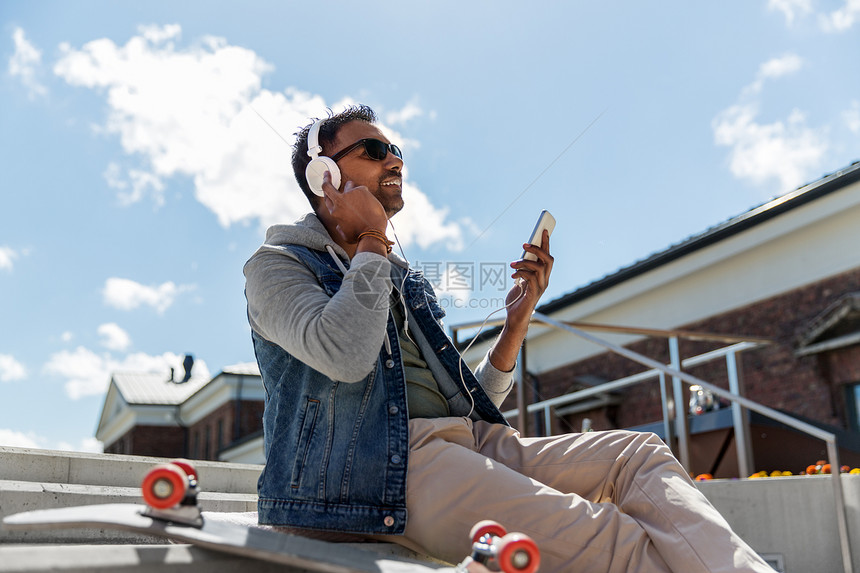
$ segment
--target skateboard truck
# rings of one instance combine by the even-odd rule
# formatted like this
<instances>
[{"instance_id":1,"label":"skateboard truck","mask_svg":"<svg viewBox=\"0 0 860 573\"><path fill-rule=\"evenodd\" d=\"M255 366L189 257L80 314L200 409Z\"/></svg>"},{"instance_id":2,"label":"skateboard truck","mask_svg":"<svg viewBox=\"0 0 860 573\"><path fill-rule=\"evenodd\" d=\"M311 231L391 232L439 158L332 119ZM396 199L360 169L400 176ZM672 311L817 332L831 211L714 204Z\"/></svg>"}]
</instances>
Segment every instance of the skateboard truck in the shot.
<instances>
[{"instance_id":1,"label":"skateboard truck","mask_svg":"<svg viewBox=\"0 0 860 573\"><path fill-rule=\"evenodd\" d=\"M504 527L494 521L484 520L474 525L470 533L472 541L472 554L456 567L456 573L466 573L468 564L475 562L487 566L494 561L504 573L535 573L538 569L540 561L540 554L536 544L530 537L521 533L507 533Z\"/></svg>"},{"instance_id":2,"label":"skateboard truck","mask_svg":"<svg viewBox=\"0 0 860 573\"><path fill-rule=\"evenodd\" d=\"M147 473L143 480L141 488L146 507L142 515L165 521L184 524L199 528L203 527L203 518L197 502L198 486L198 478L196 470L188 460L178 459L169 463L157 465Z\"/></svg>"}]
</instances>

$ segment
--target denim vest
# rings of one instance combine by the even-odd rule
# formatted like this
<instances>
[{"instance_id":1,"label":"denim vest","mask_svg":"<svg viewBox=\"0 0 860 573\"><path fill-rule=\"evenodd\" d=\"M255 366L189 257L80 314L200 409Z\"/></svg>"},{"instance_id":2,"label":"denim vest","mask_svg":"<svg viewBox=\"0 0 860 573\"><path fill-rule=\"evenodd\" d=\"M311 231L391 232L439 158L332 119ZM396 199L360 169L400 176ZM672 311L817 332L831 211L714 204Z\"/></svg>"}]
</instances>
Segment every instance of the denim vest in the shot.
<instances>
[{"instance_id":1,"label":"denim vest","mask_svg":"<svg viewBox=\"0 0 860 573\"><path fill-rule=\"evenodd\" d=\"M406 524L406 481L409 445L406 385L395 323L389 311L387 334L391 348L391 356L383 344L375 366L363 381L352 383L338 382L311 368L252 330L252 338L265 389L264 440L266 464L258 483L258 518L260 523L324 530L376 534L402 534ZM421 331L450 379L438 380L440 391L448 399L451 416L468 416L471 403L459 377L459 354L438 321L444 316L430 285L419 271L409 270L402 290L410 313L410 327ZM343 276L328 253L301 246L286 247L315 273L320 284L330 297L339 290ZM469 368L463 365L463 376L474 402L473 418L504 424L508 423L488 397Z\"/></svg>"}]
</instances>

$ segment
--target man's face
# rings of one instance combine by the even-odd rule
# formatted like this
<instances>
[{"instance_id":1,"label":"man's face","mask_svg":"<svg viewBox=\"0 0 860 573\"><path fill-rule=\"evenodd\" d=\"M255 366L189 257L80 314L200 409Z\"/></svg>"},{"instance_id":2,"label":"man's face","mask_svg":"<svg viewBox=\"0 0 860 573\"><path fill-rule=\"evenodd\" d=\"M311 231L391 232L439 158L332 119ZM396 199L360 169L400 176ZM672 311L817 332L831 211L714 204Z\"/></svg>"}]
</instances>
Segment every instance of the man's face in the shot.
<instances>
[{"instance_id":1,"label":"man's face","mask_svg":"<svg viewBox=\"0 0 860 573\"><path fill-rule=\"evenodd\" d=\"M389 218L402 209L404 205L402 194L402 175L403 161L390 152L381 161L369 158L362 144L349 152L337 161L342 176L341 182L351 181L358 186L365 186L380 202ZM330 148L325 150L326 155L330 157L362 139L373 138L388 143L389 141L375 125L362 121L352 121L341 126Z\"/></svg>"}]
</instances>

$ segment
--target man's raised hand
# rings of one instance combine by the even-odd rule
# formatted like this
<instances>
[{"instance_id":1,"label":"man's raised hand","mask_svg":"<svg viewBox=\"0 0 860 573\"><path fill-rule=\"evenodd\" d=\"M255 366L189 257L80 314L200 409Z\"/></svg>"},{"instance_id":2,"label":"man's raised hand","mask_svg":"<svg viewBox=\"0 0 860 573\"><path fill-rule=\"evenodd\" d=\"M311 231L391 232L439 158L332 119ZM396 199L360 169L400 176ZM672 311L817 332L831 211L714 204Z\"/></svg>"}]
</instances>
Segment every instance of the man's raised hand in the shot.
<instances>
[{"instance_id":1,"label":"man's raised hand","mask_svg":"<svg viewBox=\"0 0 860 573\"><path fill-rule=\"evenodd\" d=\"M351 244L357 243L359 234L369 230L377 230L384 233L388 223L388 219L382 205L366 186L356 186L350 181L346 181L343 191L339 191L332 185L330 172L326 172L323 178L324 201L327 209L336 223L336 229L344 241Z\"/></svg>"}]
</instances>

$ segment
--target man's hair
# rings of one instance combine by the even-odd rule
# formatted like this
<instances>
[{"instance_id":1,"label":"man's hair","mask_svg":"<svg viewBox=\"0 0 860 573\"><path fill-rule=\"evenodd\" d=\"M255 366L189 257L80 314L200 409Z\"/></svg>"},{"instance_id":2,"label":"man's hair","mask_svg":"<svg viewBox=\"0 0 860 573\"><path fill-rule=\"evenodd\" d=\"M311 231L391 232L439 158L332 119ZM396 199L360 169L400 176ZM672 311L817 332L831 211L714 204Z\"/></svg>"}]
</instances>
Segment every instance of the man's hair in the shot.
<instances>
[{"instance_id":1,"label":"man's hair","mask_svg":"<svg viewBox=\"0 0 860 573\"><path fill-rule=\"evenodd\" d=\"M333 143L340 128L351 121L364 121L371 124L377 121L376 113L368 106L362 104L347 107L344 111L334 115L329 108L329 117L325 119L319 130L318 142L323 148L321 155L328 155L325 148ZM295 177L300 187L310 202L314 207L319 197L310 190L305 175L306 167L310 162L310 158L307 153L308 149L308 135L313 122L296 133L296 140L293 147L292 162Z\"/></svg>"}]
</instances>

